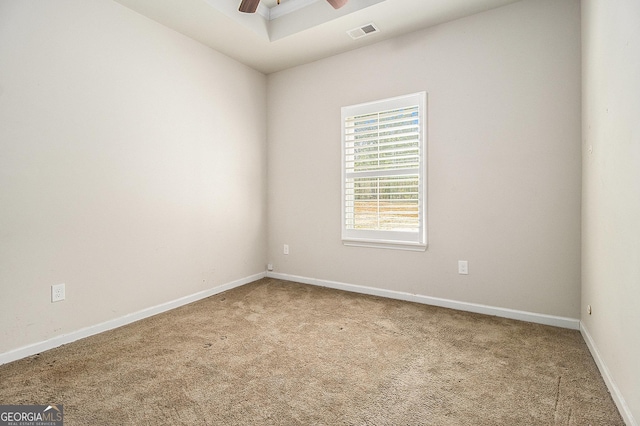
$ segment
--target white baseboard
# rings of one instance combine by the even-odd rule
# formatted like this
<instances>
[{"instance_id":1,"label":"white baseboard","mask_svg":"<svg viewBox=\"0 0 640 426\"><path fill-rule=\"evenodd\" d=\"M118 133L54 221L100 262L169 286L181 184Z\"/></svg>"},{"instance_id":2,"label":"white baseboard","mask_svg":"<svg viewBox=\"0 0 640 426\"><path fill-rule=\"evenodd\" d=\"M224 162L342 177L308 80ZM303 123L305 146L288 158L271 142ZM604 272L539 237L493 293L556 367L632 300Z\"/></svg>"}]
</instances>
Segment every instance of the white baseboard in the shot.
<instances>
[{"instance_id":1,"label":"white baseboard","mask_svg":"<svg viewBox=\"0 0 640 426\"><path fill-rule=\"evenodd\" d=\"M232 289L260 279L266 276L279 279L358 293L407 301L465 311L572 329L580 331L625 422L629 426L638 426L624 398L617 387L591 336L583 323L577 319L547 315L439 298L345 283L271 272L266 272L249 276L241 279L149 308L92 326L0 354L0 365L33 355L87 337L120 327Z\"/></svg>"},{"instance_id":2,"label":"white baseboard","mask_svg":"<svg viewBox=\"0 0 640 426\"><path fill-rule=\"evenodd\" d=\"M266 273L263 272L237 280L206 290L136 312L95 325L91 326L66 334L60 335L44 341L15 349L0 355L0 365L33 355L87 337L126 325L142 319L150 317L176 308L249 283L265 277Z\"/></svg>"},{"instance_id":3,"label":"white baseboard","mask_svg":"<svg viewBox=\"0 0 640 426\"><path fill-rule=\"evenodd\" d=\"M580 330L580 320L571 318L548 315L491 306L458 301L402 292L350 284L279 273L267 272L267 277L331 288L347 291L407 301L465 311L495 316L576 330Z\"/></svg>"},{"instance_id":4,"label":"white baseboard","mask_svg":"<svg viewBox=\"0 0 640 426\"><path fill-rule=\"evenodd\" d=\"M604 361L601 356L593 339L583 322L580 323L580 331L605 382L614 401L627 426L638 426L638 424L634 418L630 408L627 404L611 375Z\"/></svg>"}]
</instances>

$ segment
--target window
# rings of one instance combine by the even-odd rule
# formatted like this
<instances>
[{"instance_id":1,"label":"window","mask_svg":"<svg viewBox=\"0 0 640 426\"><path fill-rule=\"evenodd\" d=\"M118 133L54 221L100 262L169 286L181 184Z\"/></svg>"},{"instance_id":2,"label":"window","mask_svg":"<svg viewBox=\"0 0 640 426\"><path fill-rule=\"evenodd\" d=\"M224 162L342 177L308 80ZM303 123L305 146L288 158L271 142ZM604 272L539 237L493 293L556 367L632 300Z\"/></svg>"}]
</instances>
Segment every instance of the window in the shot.
<instances>
[{"instance_id":1,"label":"window","mask_svg":"<svg viewBox=\"0 0 640 426\"><path fill-rule=\"evenodd\" d=\"M422 251L426 249L426 104L426 92L414 94L342 108L342 240L345 245L391 248Z\"/></svg>"}]
</instances>

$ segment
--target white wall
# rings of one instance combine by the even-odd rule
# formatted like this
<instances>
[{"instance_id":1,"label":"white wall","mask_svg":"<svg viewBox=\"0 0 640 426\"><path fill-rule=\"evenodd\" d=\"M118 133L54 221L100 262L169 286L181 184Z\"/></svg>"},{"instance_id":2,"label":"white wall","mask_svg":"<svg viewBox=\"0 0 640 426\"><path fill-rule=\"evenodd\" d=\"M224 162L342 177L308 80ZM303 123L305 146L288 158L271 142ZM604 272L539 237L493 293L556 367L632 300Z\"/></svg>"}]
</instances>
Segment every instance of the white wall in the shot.
<instances>
[{"instance_id":1,"label":"white wall","mask_svg":"<svg viewBox=\"0 0 640 426\"><path fill-rule=\"evenodd\" d=\"M572 318L579 318L580 289L581 119L580 7L578 0L527 0L268 76L268 182L269 260L274 263L275 272ZM422 253L342 246L340 236L340 107L424 90L428 92L429 149L428 194L429 249ZM457 259L469 260L469 276L457 275ZM290 255L284 256L281 245L290 244Z\"/></svg>"},{"instance_id":2,"label":"white wall","mask_svg":"<svg viewBox=\"0 0 640 426\"><path fill-rule=\"evenodd\" d=\"M640 302L640 3L636 0L582 0L583 59L583 174L582 321L610 375L611 381L618 389L627 406L619 405L629 424L632 415L637 425L640 420L640 313L638 306ZM586 314L587 303L592 305L592 315Z\"/></svg>"},{"instance_id":3,"label":"white wall","mask_svg":"<svg viewBox=\"0 0 640 426\"><path fill-rule=\"evenodd\" d=\"M0 353L61 335L264 271L266 260L266 76L108 0L0 0L0 323ZM50 285L66 282L67 301L50 304Z\"/></svg>"}]
</instances>

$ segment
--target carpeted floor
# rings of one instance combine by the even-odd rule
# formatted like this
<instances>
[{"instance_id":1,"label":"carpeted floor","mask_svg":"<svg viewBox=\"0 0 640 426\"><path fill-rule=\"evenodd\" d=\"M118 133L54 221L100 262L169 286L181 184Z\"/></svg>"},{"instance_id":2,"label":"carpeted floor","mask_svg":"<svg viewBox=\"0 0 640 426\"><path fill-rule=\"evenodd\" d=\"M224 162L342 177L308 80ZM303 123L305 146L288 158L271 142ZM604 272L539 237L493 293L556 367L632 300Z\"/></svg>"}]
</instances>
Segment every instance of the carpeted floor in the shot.
<instances>
[{"instance_id":1,"label":"carpeted floor","mask_svg":"<svg viewBox=\"0 0 640 426\"><path fill-rule=\"evenodd\" d=\"M270 279L264 279L172 311L0 367L0 404L64 404L65 425L524 425L624 425L579 332Z\"/></svg>"}]
</instances>

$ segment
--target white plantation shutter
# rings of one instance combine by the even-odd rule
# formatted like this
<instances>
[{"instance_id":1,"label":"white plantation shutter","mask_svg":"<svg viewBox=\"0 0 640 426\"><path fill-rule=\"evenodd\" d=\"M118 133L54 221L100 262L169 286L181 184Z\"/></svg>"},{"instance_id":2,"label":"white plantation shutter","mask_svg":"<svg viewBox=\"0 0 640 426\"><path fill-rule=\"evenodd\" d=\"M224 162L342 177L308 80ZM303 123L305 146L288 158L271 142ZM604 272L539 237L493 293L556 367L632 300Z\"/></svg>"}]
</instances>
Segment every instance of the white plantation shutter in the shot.
<instances>
[{"instance_id":1,"label":"white plantation shutter","mask_svg":"<svg viewBox=\"0 0 640 426\"><path fill-rule=\"evenodd\" d=\"M416 94L342 108L343 136L343 197L342 206L343 240L346 244L365 245L424 250L426 246L424 179L425 173L425 115L426 93Z\"/></svg>"}]
</instances>

